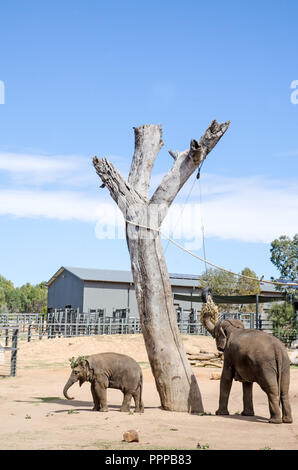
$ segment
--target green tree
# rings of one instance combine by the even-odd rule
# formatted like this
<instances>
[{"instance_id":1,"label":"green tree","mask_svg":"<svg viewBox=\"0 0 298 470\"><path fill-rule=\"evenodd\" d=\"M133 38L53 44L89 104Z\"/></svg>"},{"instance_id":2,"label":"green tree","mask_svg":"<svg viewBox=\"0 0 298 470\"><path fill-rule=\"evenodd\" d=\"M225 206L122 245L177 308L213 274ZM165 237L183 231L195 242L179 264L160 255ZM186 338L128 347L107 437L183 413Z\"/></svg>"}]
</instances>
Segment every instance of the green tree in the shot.
<instances>
[{"instance_id":1,"label":"green tree","mask_svg":"<svg viewBox=\"0 0 298 470\"><path fill-rule=\"evenodd\" d=\"M9 307L10 297L12 293L14 290L14 286L12 282L8 280L4 277L0 275L0 312L3 312L8 311Z\"/></svg>"},{"instance_id":2,"label":"green tree","mask_svg":"<svg viewBox=\"0 0 298 470\"><path fill-rule=\"evenodd\" d=\"M273 241L272 241L270 250L271 254L271 261L276 267L280 273L283 278L289 279L293 281L297 280L298 276L298 234L295 234L292 240L289 236L283 235Z\"/></svg>"},{"instance_id":3,"label":"green tree","mask_svg":"<svg viewBox=\"0 0 298 470\"><path fill-rule=\"evenodd\" d=\"M200 275L199 279L201 288L208 286L212 288L213 294L220 295L234 295L236 291L236 276L227 272L219 270L215 268L210 268L204 273Z\"/></svg>"},{"instance_id":4,"label":"green tree","mask_svg":"<svg viewBox=\"0 0 298 470\"><path fill-rule=\"evenodd\" d=\"M271 261L279 271L282 278L294 282L298 282L298 234L295 234L292 239L284 234L271 243ZM286 344L289 345L293 339L297 338L298 331L297 316L294 308L294 304L285 303L281 304L274 304L268 317L273 323L274 335L279 335L281 340ZM277 286L277 290L281 290L293 295L294 297L298 297L298 291L297 287L291 287Z\"/></svg>"},{"instance_id":5,"label":"green tree","mask_svg":"<svg viewBox=\"0 0 298 470\"><path fill-rule=\"evenodd\" d=\"M46 305L47 301L47 291L44 282L34 286L29 283L27 283L19 288L20 306L20 311L24 313L41 313Z\"/></svg>"},{"instance_id":6,"label":"green tree","mask_svg":"<svg viewBox=\"0 0 298 470\"><path fill-rule=\"evenodd\" d=\"M246 276L252 278L256 279L255 280L242 277L238 277L236 286L236 290L238 295L248 295L253 294L260 293L260 283L257 276L255 272L250 269L251 268L246 267L241 271L241 275Z\"/></svg>"},{"instance_id":7,"label":"green tree","mask_svg":"<svg viewBox=\"0 0 298 470\"><path fill-rule=\"evenodd\" d=\"M238 295L255 295L260 293L260 282L255 272L250 269L251 268L245 267L241 272L242 276L247 276L251 278L255 278L256 280L249 279L241 277L237 279L236 291ZM256 310L256 304L244 304L241 308L241 312L251 312ZM259 305L259 314L262 310L262 305Z\"/></svg>"},{"instance_id":8,"label":"green tree","mask_svg":"<svg viewBox=\"0 0 298 470\"><path fill-rule=\"evenodd\" d=\"M20 287L14 287L13 283L0 275L0 312L17 313L42 313L46 312L47 300L47 289L45 286L45 282L35 285L28 283Z\"/></svg>"},{"instance_id":9,"label":"green tree","mask_svg":"<svg viewBox=\"0 0 298 470\"><path fill-rule=\"evenodd\" d=\"M268 315L268 319L272 321L273 330L273 334L278 337L288 346L297 337L298 329L297 331L296 313L294 309L292 304L285 302L281 303L274 303Z\"/></svg>"},{"instance_id":10,"label":"green tree","mask_svg":"<svg viewBox=\"0 0 298 470\"><path fill-rule=\"evenodd\" d=\"M207 273L203 273L200 277L200 284L201 288L208 286L212 288L213 294L225 296L224 295L230 296L235 295L246 295L260 293L260 284L256 275L253 271L246 267L240 272L243 275L256 278L256 281L240 277L227 272L211 268L207 270ZM225 304L218 304L219 311L239 311L239 305ZM253 305L242 307L241 312L255 310L255 306Z\"/></svg>"}]
</instances>

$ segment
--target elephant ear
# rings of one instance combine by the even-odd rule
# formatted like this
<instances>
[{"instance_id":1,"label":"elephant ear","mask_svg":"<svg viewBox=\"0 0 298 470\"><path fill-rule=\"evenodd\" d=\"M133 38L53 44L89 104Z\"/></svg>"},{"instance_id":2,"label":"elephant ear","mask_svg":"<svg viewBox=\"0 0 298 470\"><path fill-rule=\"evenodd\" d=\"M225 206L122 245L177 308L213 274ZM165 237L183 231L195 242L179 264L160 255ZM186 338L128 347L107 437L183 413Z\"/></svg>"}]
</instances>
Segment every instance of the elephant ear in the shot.
<instances>
[{"instance_id":1,"label":"elephant ear","mask_svg":"<svg viewBox=\"0 0 298 470\"><path fill-rule=\"evenodd\" d=\"M227 334L224 323L223 325L223 322L219 322L215 325L214 332L214 337L216 341L216 345L218 350L220 351L224 351L226 344L227 338Z\"/></svg>"},{"instance_id":2,"label":"elephant ear","mask_svg":"<svg viewBox=\"0 0 298 470\"><path fill-rule=\"evenodd\" d=\"M93 379L94 375L94 367L93 363L92 358L87 356L84 360L84 365L86 372L86 377L88 381L91 381Z\"/></svg>"}]
</instances>

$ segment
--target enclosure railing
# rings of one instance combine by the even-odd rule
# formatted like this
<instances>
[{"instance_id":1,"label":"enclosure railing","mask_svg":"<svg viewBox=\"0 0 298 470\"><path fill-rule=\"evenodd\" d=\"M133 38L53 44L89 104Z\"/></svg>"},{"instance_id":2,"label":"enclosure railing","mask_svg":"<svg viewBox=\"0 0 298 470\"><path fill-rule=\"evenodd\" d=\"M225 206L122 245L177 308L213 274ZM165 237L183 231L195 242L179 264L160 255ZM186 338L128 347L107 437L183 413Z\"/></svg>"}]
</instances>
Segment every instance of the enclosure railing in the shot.
<instances>
[{"instance_id":1,"label":"enclosure railing","mask_svg":"<svg viewBox=\"0 0 298 470\"><path fill-rule=\"evenodd\" d=\"M68 309L60 309L46 315L42 314L22 314L16 313L0 314L0 375L9 375L14 376L16 372L18 341L31 341L32 339L55 338L82 336L124 334L139 334L143 332L138 318L124 317L130 311L126 309L116 309L113 317L107 317L104 309L100 309L86 313L81 313L76 310ZM177 313L177 324L181 334L205 335L209 334L200 322L198 312L192 310L180 309ZM244 324L245 328L255 328L256 323L254 313L230 313L219 313L219 319L239 318ZM282 333L273 331L272 323L267 320L258 320L259 328L278 337L283 341ZM293 337L287 337L287 345L297 339L296 333Z\"/></svg>"},{"instance_id":2,"label":"enclosure railing","mask_svg":"<svg viewBox=\"0 0 298 470\"><path fill-rule=\"evenodd\" d=\"M105 309L100 309L86 313L81 313L77 310L69 309L56 310L46 315L42 314L0 314L0 328L5 329L5 327L13 328L14 327L18 329L18 335L20 339L30 341L37 338L41 339L45 337L49 338L62 337L120 334L132 334L141 333L141 325L139 319L123 315L129 314L129 309L119 309L114 311L114 317L106 316ZM186 310L180 309L177 313L177 322L180 333L185 334L190 334L205 335L209 334L200 322L198 312L191 310ZM245 328L255 328L255 317L254 313L249 314L248 313L219 313L219 320L231 318L238 318L243 322ZM271 333L273 332L271 321L260 320L259 323L259 328Z\"/></svg>"},{"instance_id":3,"label":"enclosure railing","mask_svg":"<svg viewBox=\"0 0 298 470\"><path fill-rule=\"evenodd\" d=\"M14 326L9 326L7 325L3 328L0 324L0 376L15 376L16 374L18 345L19 329Z\"/></svg>"}]
</instances>

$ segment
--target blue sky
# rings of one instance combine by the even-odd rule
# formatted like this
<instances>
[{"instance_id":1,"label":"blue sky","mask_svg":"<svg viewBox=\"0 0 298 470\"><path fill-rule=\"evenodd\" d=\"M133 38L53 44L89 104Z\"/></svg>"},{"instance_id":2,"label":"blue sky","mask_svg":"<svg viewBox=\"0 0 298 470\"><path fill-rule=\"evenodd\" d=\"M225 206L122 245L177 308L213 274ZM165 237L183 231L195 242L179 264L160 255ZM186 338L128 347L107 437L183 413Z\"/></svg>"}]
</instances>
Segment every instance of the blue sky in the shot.
<instances>
[{"instance_id":1,"label":"blue sky","mask_svg":"<svg viewBox=\"0 0 298 470\"><path fill-rule=\"evenodd\" d=\"M106 189L99 189L100 182L92 166L92 156L108 157L124 175L128 174L134 145L133 127L147 123L162 124L165 145L158 156L153 172L153 188L173 163L167 149L182 150L187 149L191 138L199 138L214 118L220 121L232 121L228 131L205 161L201 176L202 205L199 196L199 186L193 176L180 193L169 214L167 228L177 241L202 256L200 224L204 223L207 260L237 272L247 266L266 278L279 275L270 261L270 242L280 235L297 233L298 104L291 101L291 83L298 78L297 22L298 4L296 0L239 2L235 1L149 1L56 1L49 2L13 0L0 5L0 80L5 86L5 103L0 106L0 273L18 285L46 281L61 265L130 270L130 263L118 213ZM164 241L169 272L198 273L204 270L203 264Z\"/></svg>"}]
</instances>

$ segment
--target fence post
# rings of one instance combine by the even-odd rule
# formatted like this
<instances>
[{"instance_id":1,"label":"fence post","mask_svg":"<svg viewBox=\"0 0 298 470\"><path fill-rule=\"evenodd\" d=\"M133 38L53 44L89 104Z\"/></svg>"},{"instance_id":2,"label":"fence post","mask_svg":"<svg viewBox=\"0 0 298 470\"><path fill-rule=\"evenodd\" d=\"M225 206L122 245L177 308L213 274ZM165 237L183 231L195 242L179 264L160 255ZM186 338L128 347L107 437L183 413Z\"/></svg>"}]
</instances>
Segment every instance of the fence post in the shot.
<instances>
[{"instance_id":1,"label":"fence post","mask_svg":"<svg viewBox=\"0 0 298 470\"><path fill-rule=\"evenodd\" d=\"M30 342L31 338L31 320L29 320L28 329L28 334L27 341Z\"/></svg>"},{"instance_id":2,"label":"fence post","mask_svg":"<svg viewBox=\"0 0 298 470\"><path fill-rule=\"evenodd\" d=\"M15 376L16 374L17 354L18 336L18 329L14 329L12 335L12 341L11 360L11 367L10 374L11 376Z\"/></svg>"},{"instance_id":3,"label":"fence post","mask_svg":"<svg viewBox=\"0 0 298 470\"><path fill-rule=\"evenodd\" d=\"M39 323L39 340L43 339L42 338L43 332L43 316L40 316Z\"/></svg>"},{"instance_id":4,"label":"fence post","mask_svg":"<svg viewBox=\"0 0 298 470\"><path fill-rule=\"evenodd\" d=\"M79 312L79 308L77 308L76 319L76 336L78 336L79 328L79 315L80 317Z\"/></svg>"},{"instance_id":5,"label":"fence post","mask_svg":"<svg viewBox=\"0 0 298 470\"><path fill-rule=\"evenodd\" d=\"M258 329L259 329L259 297L257 292L256 295L256 324L255 328Z\"/></svg>"}]
</instances>

